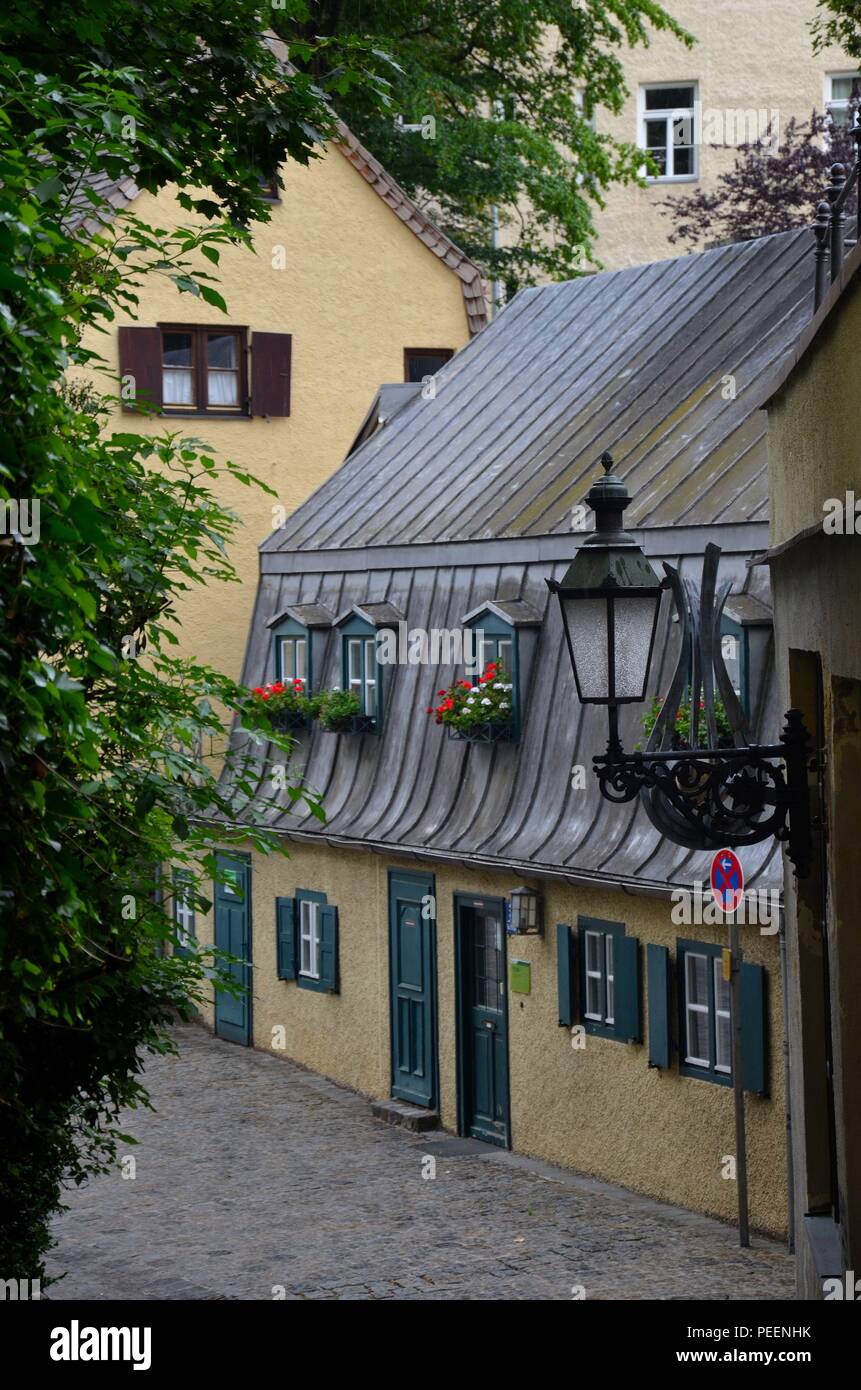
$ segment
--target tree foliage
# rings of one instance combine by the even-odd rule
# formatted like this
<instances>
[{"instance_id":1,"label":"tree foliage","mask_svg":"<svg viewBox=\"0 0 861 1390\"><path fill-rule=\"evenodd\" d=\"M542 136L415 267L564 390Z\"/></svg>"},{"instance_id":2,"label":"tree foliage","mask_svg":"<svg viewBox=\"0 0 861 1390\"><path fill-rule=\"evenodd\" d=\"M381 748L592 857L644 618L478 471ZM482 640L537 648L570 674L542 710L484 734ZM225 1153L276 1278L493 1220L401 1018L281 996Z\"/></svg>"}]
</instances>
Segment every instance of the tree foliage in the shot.
<instances>
[{"instance_id":1,"label":"tree foliage","mask_svg":"<svg viewBox=\"0 0 861 1390\"><path fill-rule=\"evenodd\" d=\"M187 1014L213 976L227 987L224 963L200 948L172 955L171 884L160 871L168 860L187 872L190 905L205 911L217 846L236 841L272 852L280 846L265 824L276 808L301 800L323 817L314 791L296 784L281 791L266 774L267 758L286 760L287 740L272 733L266 711L233 681L176 653L175 606L190 585L235 581L227 549L236 518L217 501L217 477L223 470L251 485L256 481L230 462L217 464L203 441L172 433L142 434L110 427L108 400L74 372L105 365L84 342L89 331L109 331L119 309L133 316L141 285L152 275L167 276L178 290L223 308L214 277L223 243L248 240L239 223L258 210L258 172L268 159L311 158L315 135L333 119L322 87L273 67L250 4L81 0L74 8L12 2L0 22L7 50L0 62L0 603L4 617L0 642L0 1267L4 1277L41 1278L61 1186L113 1162L123 1107L147 1102L140 1076L144 1052L169 1049L168 1023ZM103 176L131 175L150 188L171 179L217 193L203 208L226 217L170 232L113 212L100 190ZM220 782L210 750L226 742L221 708L248 732ZM350 62L355 48L341 48L339 85L376 80ZM236 142L239 118L250 131L250 143Z\"/></svg>"},{"instance_id":2,"label":"tree foliage","mask_svg":"<svg viewBox=\"0 0 861 1390\"><path fill-rule=\"evenodd\" d=\"M333 97L340 115L405 189L488 274L506 283L509 292L544 275L563 279L582 267L593 236L593 213L610 183L638 179L644 157L634 144L597 134L589 119L597 107L618 114L626 95L620 49L648 42L653 31L665 31L691 41L661 5L650 0L429 0L418 7L410 0L321 0L313 8L305 33L335 36L358 32L392 51L399 68L391 77L391 106L381 110L366 87L355 85ZM495 244L494 209L500 223L500 245Z\"/></svg>"},{"instance_id":3,"label":"tree foliage","mask_svg":"<svg viewBox=\"0 0 861 1390\"><path fill-rule=\"evenodd\" d=\"M837 45L852 57L861 58L861 7L858 0L818 0L818 6L821 12L814 20L811 25L814 41L814 48L817 53L829 45Z\"/></svg>"}]
</instances>

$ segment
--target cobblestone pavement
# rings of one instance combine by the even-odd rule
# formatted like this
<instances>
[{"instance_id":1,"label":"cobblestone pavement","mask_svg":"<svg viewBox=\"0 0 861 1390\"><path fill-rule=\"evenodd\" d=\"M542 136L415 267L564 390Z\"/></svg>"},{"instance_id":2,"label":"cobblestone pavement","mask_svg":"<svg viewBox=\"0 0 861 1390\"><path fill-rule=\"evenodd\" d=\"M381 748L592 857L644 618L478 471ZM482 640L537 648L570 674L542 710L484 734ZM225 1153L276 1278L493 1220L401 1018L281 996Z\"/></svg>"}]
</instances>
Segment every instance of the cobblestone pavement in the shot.
<instances>
[{"instance_id":1,"label":"cobblestone pavement","mask_svg":"<svg viewBox=\"0 0 861 1390\"><path fill-rule=\"evenodd\" d=\"M48 1291L52 1299L325 1299L569 1299L578 1285L589 1299L786 1299L794 1296L792 1262L780 1245L754 1236L754 1249L742 1252L733 1228L501 1150L442 1134L413 1135L371 1118L369 1101L282 1060L214 1039L199 1027L179 1029L180 1057L153 1059L147 1071L155 1112L132 1112L125 1126L138 1140L134 1181L112 1172L67 1195L69 1210L58 1219L51 1268L68 1276ZM422 1178L427 1155L436 1159L436 1178Z\"/></svg>"}]
</instances>

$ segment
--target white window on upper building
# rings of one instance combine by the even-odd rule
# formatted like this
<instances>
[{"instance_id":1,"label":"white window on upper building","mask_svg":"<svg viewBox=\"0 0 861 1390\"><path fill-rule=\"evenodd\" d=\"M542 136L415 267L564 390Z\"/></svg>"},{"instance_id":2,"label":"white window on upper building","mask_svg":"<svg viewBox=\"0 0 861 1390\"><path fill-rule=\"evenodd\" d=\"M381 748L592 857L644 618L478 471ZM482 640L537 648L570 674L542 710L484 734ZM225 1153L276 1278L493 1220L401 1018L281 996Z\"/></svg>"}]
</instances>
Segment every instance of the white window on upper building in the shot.
<instances>
[{"instance_id":1,"label":"white window on upper building","mask_svg":"<svg viewBox=\"0 0 861 1390\"><path fill-rule=\"evenodd\" d=\"M648 152L658 169L658 175L649 175L652 181L691 180L698 176L697 143L697 83L652 84L640 86L640 120L639 145Z\"/></svg>"},{"instance_id":2,"label":"white window on upper building","mask_svg":"<svg viewBox=\"0 0 861 1390\"><path fill-rule=\"evenodd\" d=\"M857 100L861 92L861 75L858 72L827 74L825 80L825 108L833 125L844 125L848 123L850 114L850 103L853 97Z\"/></svg>"}]
</instances>

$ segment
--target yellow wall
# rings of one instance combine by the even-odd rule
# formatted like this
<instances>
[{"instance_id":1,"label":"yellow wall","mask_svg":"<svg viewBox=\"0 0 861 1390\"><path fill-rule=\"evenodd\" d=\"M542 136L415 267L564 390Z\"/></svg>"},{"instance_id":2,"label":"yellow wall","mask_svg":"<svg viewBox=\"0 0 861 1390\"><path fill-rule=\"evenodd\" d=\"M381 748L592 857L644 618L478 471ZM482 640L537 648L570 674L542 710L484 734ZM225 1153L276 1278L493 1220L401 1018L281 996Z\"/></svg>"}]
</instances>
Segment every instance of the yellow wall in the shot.
<instances>
[{"instance_id":1,"label":"yellow wall","mask_svg":"<svg viewBox=\"0 0 861 1390\"><path fill-rule=\"evenodd\" d=\"M817 338L815 352L809 353L796 370L787 389L769 407L769 490L771 499L770 546L775 547L812 526L821 525L827 514L824 504L831 498L843 499L850 490L861 500L861 465L859 461L859 439L861 435L861 367L856 346L861 340L861 297L854 285L824 324ZM856 624L852 605L829 613L829 621L851 625L843 645L852 650ZM852 536L856 548L861 546L861 536ZM837 537L828 537L837 547Z\"/></svg>"},{"instance_id":2,"label":"yellow wall","mask_svg":"<svg viewBox=\"0 0 861 1390\"><path fill-rule=\"evenodd\" d=\"M834 1100L838 1175L846 1268L857 1268L861 1259L861 1086L858 1063L861 1052L861 938L858 931L858 906L861 884L858 832L861 824L861 641L856 614L861 593L861 534L829 535L822 529L824 501L853 491L861 501L858 442L861 437L861 370L857 350L861 325L861 299L857 276L778 397L768 406L769 472L772 546L786 542L814 526L818 530L788 549L770 566L775 615L775 648L784 706L802 707L809 730L815 730L817 666L821 671L823 716L825 859L827 916L824 934L817 871L799 888L787 874L787 943L790 963L789 1024L800 1292L807 1297L822 1297L804 1230L803 1213L821 1208L829 1184L827 1099L822 1081L824 1069L824 963L827 955L834 1059ZM812 814L820 812L814 794Z\"/></svg>"},{"instance_id":3,"label":"yellow wall","mask_svg":"<svg viewBox=\"0 0 861 1390\"><path fill-rule=\"evenodd\" d=\"M226 247L218 269L201 259L200 268L217 274L229 311L228 318L154 274L147 277L137 323L180 322L214 325L229 323L255 330L292 333L291 415L283 419L139 419L118 413L116 426L150 432L180 428L207 441L218 458L228 457L244 465L277 491L277 499L223 478L219 495L245 522L230 553L243 584L195 590L182 602L183 650L238 678L258 579L257 547L273 528L273 505L280 502L289 514L340 465L380 383L404 381L404 347L462 347L469 337L461 280L410 231L338 150L331 148L308 168L285 165L282 203L272 205L272 220L255 232L256 256L244 249ZM132 206L134 214L150 224L169 227L187 220L170 189L156 197L142 193ZM118 372L117 334L89 339ZM273 269L280 246L286 253L286 268Z\"/></svg>"},{"instance_id":4,"label":"yellow wall","mask_svg":"<svg viewBox=\"0 0 861 1390\"><path fill-rule=\"evenodd\" d=\"M676 937L718 942L718 928L673 925L670 902L610 891L545 884L545 937L510 939L507 956L532 962L532 994L509 994L511 1125L513 1148L687 1207L736 1219L736 1184L720 1176L723 1157L735 1153L732 1091L728 1087L649 1068L647 1045L631 1045L589 1035L584 1050L573 1050L569 1030L558 1025L555 922L576 923L578 913L625 922L627 934L640 937L644 1032L647 1037L645 947L647 940L668 946L674 955ZM387 869L418 870L423 866L358 851L292 842L289 859L253 856L253 1029L255 1046L270 1049L275 1027L285 1028L287 1056L375 1098L390 1095ZM782 1056L782 999L777 939L743 929L745 957L767 966L771 1098L747 1097L751 1219L754 1226L781 1232L786 1226L786 1178ZM299 888L323 891L339 909L340 994L318 994L277 979L274 916L275 896L292 896ZM505 873L480 873L436 865L441 1118L447 1130L457 1127L457 1082L453 894L457 892L504 896L518 883ZM212 941L212 917L197 925L201 941Z\"/></svg>"},{"instance_id":5,"label":"yellow wall","mask_svg":"<svg viewBox=\"0 0 861 1390\"><path fill-rule=\"evenodd\" d=\"M858 66L835 48L813 56L808 24L818 13L815 0L664 0L664 7L699 41L690 51L671 35L657 34L648 48L639 48L621 55L630 94L618 118L599 111L597 129L638 145L638 90L641 83L698 81L702 110L777 109L781 133L791 116L807 121L813 108L823 112L825 74L852 71ZM669 244L673 221L656 206L663 200L714 188L719 174L734 165L736 150L701 148L700 178L690 183L655 183L646 188L617 186L608 191L606 210L597 215L597 253L607 269L617 269L679 254L694 247Z\"/></svg>"}]
</instances>

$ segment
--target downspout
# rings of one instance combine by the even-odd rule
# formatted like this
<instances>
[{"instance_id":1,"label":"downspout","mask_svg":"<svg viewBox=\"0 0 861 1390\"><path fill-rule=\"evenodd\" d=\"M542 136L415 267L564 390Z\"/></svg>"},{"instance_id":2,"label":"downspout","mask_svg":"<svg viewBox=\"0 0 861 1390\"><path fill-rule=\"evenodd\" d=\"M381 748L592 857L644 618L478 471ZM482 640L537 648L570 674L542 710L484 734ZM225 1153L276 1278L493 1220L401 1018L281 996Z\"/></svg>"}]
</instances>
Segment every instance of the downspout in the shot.
<instances>
[{"instance_id":1,"label":"downspout","mask_svg":"<svg viewBox=\"0 0 861 1390\"><path fill-rule=\"evenodd\" d=\"M785 927L785 911L781 906L779 918L779 940L781 981L783 1005L783 1039L786 1151L788 1199L788 1225L787 1244L789 1254L795 1254L795 1243L794 1162L793 1156L792 1109L790 1081L789 1011L788 988L788 972Z\"/></svg>"}]
</instances>

